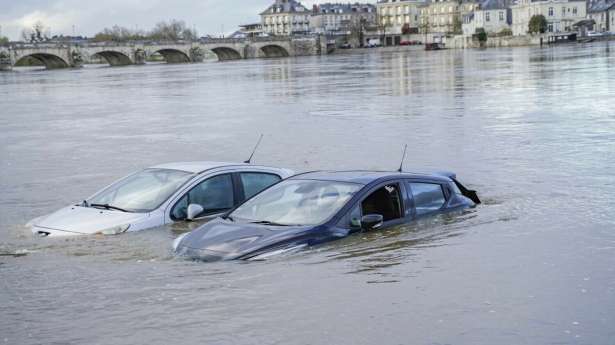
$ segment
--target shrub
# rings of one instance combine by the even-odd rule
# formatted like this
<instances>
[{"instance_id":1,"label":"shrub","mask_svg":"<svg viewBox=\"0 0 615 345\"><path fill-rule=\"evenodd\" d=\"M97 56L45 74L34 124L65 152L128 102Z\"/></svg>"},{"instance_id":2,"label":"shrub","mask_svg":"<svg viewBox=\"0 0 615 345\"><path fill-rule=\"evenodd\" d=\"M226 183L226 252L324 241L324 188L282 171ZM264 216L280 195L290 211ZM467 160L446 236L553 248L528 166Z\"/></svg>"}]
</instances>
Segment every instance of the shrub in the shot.
<instances>
[{"instance_id":1,"label":"shrub","mask_svg":"<svg viewBox=\"0 0 615 345\"><path fill-rule=\"evenodd\" d=\"M547 22L546 18L542 15L533 15L530 20L528 30L529 28L529 33L545 33L547 30Z\"/></svg>"}]
</instances>

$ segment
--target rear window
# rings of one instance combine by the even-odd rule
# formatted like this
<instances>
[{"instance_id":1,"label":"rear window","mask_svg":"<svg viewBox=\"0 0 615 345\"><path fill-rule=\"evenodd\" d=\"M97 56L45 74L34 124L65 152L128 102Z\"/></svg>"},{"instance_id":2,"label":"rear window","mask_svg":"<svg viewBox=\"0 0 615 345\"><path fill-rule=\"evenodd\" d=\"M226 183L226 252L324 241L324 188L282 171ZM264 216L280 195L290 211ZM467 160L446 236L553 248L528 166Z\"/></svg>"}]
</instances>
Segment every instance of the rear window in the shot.
<instances>
[{"instance_id":1,"label":"rear window","mask_svg":"<svg viewBox=\"0 0 615 345\"><path fill-rule=\"evenodd\" d=\"M417 215L423 215L440 209L446 202L445 196L441 184L423 183L409 183L409 184L413 197Z\"/></svg>"}]
</instances>

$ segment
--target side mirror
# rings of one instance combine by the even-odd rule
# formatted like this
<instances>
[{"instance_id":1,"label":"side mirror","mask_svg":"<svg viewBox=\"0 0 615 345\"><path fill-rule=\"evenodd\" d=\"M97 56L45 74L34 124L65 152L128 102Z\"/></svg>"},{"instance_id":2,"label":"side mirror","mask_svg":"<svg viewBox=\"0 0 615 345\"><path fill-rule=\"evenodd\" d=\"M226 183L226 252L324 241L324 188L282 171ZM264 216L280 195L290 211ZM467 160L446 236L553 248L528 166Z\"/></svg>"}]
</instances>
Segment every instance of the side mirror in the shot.
<instances>
[{"instance_id":1,"label":"side mirror","mask_svg":"<svg viewBox=\"0 0 615 345\"><path fill-rule=\"evenodd\" d=\"M201 205L195 204L190 204L187 209L187 213L186 220L188 221L192 221L196 219L204 210L204 209Z\"/></svg>"},{"instance_id":2,"label":"side mirror","mask_svg":"<svg viewBox=\"0 0 615 345\"><path fill-rule=\"evenodd\" d=\"M383 224L384 220L383 216L378 214L368 214L370 215L366 215L361 218L361 226L363 230L371 230L380 228Z\"/></svg>"}]
</instances>

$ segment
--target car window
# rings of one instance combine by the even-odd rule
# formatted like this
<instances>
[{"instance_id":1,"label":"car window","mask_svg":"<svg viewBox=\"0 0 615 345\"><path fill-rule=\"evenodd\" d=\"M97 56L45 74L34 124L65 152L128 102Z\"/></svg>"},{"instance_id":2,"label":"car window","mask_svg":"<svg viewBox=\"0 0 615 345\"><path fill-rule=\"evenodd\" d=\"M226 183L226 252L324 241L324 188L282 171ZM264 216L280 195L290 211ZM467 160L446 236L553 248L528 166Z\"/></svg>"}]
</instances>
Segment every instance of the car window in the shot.
<instances>
[{"instance_id":1,"label":"car window","mask_svg":"<svg viewBox=\"0 0 615 345\"><path fill-rule=\"evenodd\" d=\"M377 190L368 196L362 203L362 215L378 214L383 216L384 221L388 221L400 218L402 217L401 206L401 201L399 185L397 184L389 184Z\"/></svg>"},{"instance_id":2,"label":"car window","mask_svg":"<svg viewBox=\"0 0 615 345\"><path fill-rule=\"evenodd\" d=\"M243 221L255 223L274 223L284 225L318 225L322 224L338 212L363 185L358 184L341 182L292 179L283 181L260 193L237 208L230 216L237 221Z\"/></svg>"},{"instance_id":3,"label":"car window","mask_svg":"<svg viewBox=\"0 0 615 345\"><path fill-rule=\"evenodd\" d=\"M120 180L88 200L88 204L110 205L137 212L150 212L157 208L179 189L182 185L191 179L193 175L189 173L175 170L165 169L147 169Z\"/></svg>"},{"instance_id":4,"label":"car window","mask_svg":"<svg viewBox=\"0 0 615 345\"><path fill-rule=\"evenodd\" d=\"M410 183L410 187L414 201L417 216L438 210L444 205L446 201L442 187L440 184L424 183Z\"/></svg>"},{"instance_id":5,"label":"car window","mask_svg":"<svg viewBox=\"0 0 615 345\"><path fill-rule=\"evenodd\" d=\"M229 173L210 178L200 183L186 194L173 208L171 212L171 218L175 220L182 220L186 218L188 205L193 204L197 204L203 207L204 211L198 216L200 217L212 214L220 213L231 209L234 205L234 201L232 177Z\"/></svg>"},{"instance_id":6,"label":"car window","mask_svg":"<svg viewBox=\"0 0 615 345\"><path fill-rule=\"evenodd\" d=\"M245 199L248 199L268 187L276 183L282 179L278 176L273 174L265 173L240 173L241 182L243 187Z\"/></svg>"}]
</instances>

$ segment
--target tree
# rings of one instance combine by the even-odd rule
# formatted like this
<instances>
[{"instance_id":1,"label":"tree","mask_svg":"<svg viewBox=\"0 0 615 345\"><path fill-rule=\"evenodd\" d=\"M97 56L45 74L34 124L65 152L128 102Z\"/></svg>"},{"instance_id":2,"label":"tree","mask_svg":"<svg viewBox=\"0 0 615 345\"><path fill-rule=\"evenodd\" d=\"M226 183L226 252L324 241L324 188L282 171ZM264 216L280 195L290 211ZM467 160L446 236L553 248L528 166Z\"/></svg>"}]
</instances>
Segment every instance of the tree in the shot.
<instances>
[{"instance_id":1,"label":"tree","mask_svg":"<svg viewBox=\"0 0 615 345\"><path fill-rule=\"evenodd\" d=\"M453 20L453 33L456 34L461 34L462 32L462 22L459 16L458 15L454 15Z\"/></svg>"},{"instance_id":2,"label":"tree","mask_svg":"<svg viewBox=\"0 0 615 345\"><path fill-rule=\"evenodd\" d=\"M22 37L23 41L33 43L38 43L47 41L49 38L46 32L47 30L46 26L40 21L37 21L32 28L22 30Z\"/></svg>"},{"instance_id":3,"label":"tree","mask_svg":"<svg viewBox=\"0 0 615 345\"><path fill-rule=\"evenodd\" d=\"M350 44L355 47L358 46L363 46L364 34L365 28L367 21L366 19L361 17L362 18L354 18L350 20L344 21L342 25L343 25L342 30L347 32L347 38Z\"/></svg>"},{"instance_id":4,"label":"tree","mask_svg":"<svg viewBox=\"0 0 615 345\"><path fill-rule=\"evenodd\" d=\"M0 36L0 45L8 44L9 42L9 38L2 36Z\"/></svg>"},{"instance_id":5,"label":"tree","mask_svg":"<svg viewBox=\"0 0 615 345\"><path fill-rule=\"evenodd\" d=\"M545 33L547 30L547 22L546 18L542 15L533 15L530 20L528 29L529 33L533 33L531 34L538 33Z\"/></svg>"},{"instance_id":6,"label":"tree","mask_svg":"<svg viewBox=\"0 0 615 345\"><path fill-rule=\"evenodd\" d=\"M430 27L429 18L428 16L422 16L421 21L421 23L419 27L420 31L424 34L424 43L428 42L427 41L428 35L430 31Z\"/></svg>"},{"instance_id":7,"label":"tree","mask_svg":"<svg viewBox=\"0 0 615 345\"><path fill-rule=\"evenodd\" d=\"M184 21L174 20L169 21L171 22L159 22L151 32L149 33L148 38L155 40L167 40L171 41L184 40L192 41L197 39L198 33L194 30L188 29Z\"/></svg>"},{"instance_id":8,"label":"tree","mask_svg":"<svg viewBox=\"0 0 615 345\"><path fill-rule=\"evenodd\" d=\"M475 32L475 36L478 41L482 43L481 44L487 41L488 37L486 31L483 29L485 28L477 28Z\"/></svg>"},{"instance_id":9,"label":"tree","mask_svg":"<svg viewBox=\"0 0 615 345\"><path fill-rule=\"evenodd\" d=\"M96 42L107 42L111 41L116 42L125 42L130 41L141 40L146 38L146 36L143 32L135 30L135 31L129 29L125 27L121 27L116 25L111 28L106 28L101 32L95 35L93 39Z\"/></svg>"}]
</instances>

